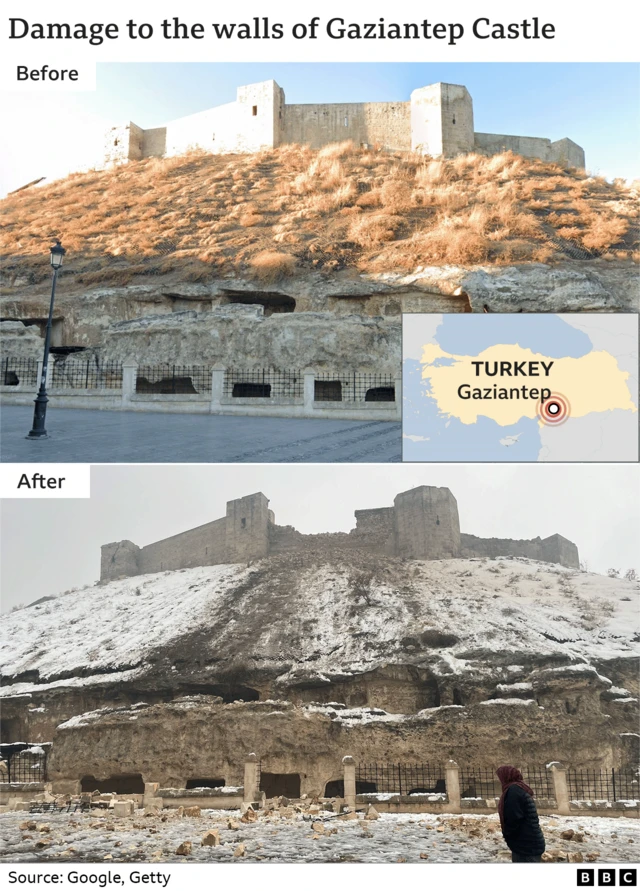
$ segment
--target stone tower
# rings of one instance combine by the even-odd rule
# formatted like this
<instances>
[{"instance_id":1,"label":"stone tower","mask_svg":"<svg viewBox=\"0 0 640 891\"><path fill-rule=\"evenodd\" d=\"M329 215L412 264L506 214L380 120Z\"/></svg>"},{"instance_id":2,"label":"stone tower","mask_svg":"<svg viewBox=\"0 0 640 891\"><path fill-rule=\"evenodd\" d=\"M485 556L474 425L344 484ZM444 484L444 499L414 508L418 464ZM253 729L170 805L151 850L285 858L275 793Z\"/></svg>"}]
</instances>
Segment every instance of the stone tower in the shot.
<instances>
[{"instance_id":1,"label":"stone tower","mask_svg":"<svg viewBox=\"0 0 640 891\"><path fill-rule=\"evenodd\" d=\"M105 132L104 153L104 165L125 163L131 160L140 160L143 156L144 131L132 121L127 124L111 127Z\"/></svg>"},{"instance_id":2,"label":"stone tower","mask_svg":"<svg viewBox=\"0 0 640 891\"><path fill-rule=\"evenodd\" d=\"M101 547L101 570L100 577L101 581L109 581L137 575L139 571L139 556L140 548L128 539L123 541L106 544Z\"/></svg>"},{"instance_id":3,"label":"stone tower","mask_svg":"<svg viewBox=\"0 0 640 891\"><path fill-rule=\"evenodd\" d=\"M435 157L454 157L459 154L473 152L475 143L472 99L465 86L443 83L437 83L412 91L410 104L411 134L412 150Z\"/></svg>"},{"instance_id":4,"label":"stone tower","mask_svg":"<svg viewBox=\"0 0 640 891\"><path fill-rule=\"evenodd\" d=\"M273 514L268 508L269 501L261 492L227 502L225 540L225 563L246 562L250 560L259 559L267 556L269 545L269 524L272 520Z\"/></svg>"},{"instance_id":5,"label":"stone tower","mask_svg":"<svg viewBox=\"0 0 640 891\"><path fill-rule=\"evenodd\" d=\"M285 97L283 89L273 80L238 87L236 103L239 117L239 131L244 134L245 151L256 151L276 147L281 144L284 127L284 117Z\"/></svg>"},{"instance_id":6,"label":"stone tower","mask_svg":"<svg viewBox=\"0 0 640 891\"><path fill-rule=\"evenodd\" d=\"M404 556L416 559L444 559L458 557L460 553L460 527L456 500L449 489L444 487L422 486L397 495L394 500L394 529L395 553L399 556Z\"/></svg>"}]
</instances>

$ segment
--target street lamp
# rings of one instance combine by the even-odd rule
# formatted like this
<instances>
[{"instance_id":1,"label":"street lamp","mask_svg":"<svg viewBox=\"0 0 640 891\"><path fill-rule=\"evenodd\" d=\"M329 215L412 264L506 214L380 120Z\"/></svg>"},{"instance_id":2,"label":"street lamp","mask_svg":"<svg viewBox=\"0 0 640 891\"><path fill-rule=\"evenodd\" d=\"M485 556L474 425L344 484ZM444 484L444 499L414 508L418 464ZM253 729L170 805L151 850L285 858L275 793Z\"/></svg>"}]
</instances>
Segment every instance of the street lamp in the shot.
<instances>
[{"instance_id":1,"label":"street lamp","mask_svg":"<svg viewBox=\"0 0 640 891\"><path fill-rule=\"evenodd\" d=\"M48 319L46 328L44 350L40 386L35 402L33 425L27 437L33 439L46 438L45 419L48 400L46 389L46 384L50 346L54 302L57 274L63 263L63 257L66 251L57 239L55 244L50 249L50 261L53 271L52 286Z\"/></svg>"}]
</instances>

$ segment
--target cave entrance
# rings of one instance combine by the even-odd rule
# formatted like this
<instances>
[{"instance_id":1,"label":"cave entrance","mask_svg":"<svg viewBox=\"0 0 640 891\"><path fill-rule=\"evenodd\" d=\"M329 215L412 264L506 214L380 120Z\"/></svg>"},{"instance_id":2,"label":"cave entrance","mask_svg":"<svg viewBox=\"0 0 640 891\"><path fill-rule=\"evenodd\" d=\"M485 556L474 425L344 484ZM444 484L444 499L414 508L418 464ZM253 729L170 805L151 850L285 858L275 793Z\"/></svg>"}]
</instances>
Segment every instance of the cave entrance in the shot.
<instances>
[{"instance_id":1,"label":"cave entrance","mask_svg":"<svg viewBox=\"0 0 640 891\"><path fill-rule=\"evenodd\" d=\"M339 380L319 380L316 378L314 382L314 401L342 401L342 382Z\"/></svg>"},{"instance_id":2,"label":"cave entrance","mask_svg":"<svg viewBox=\"0 0 640 891\"><path fill-rule=\"evenodd\" d=\"M323 797L328 798L344 798L344 780L340 779L330 781L326 784Z\"/></svg>"},{"instance_id":3,"label":"cave entrance","mask_svg":"<svg viewBox=\"0 0 640 891\"><path fill-rule=\"evenodd\" d=\"M260 780L260 790L265 792L267 798L272 798L282 796L291 799L296 799L300 797L300 774L268 773L262 772Z\"/></svg>"},{"instance_id":4,"label":"cave entrance","mask_svg":"<svg viewBox=\"0 0 640 891\"><path fill-rule=\"evenodd\" d=\"M270 398L271 394L271 384L247 382L233 383L232 397L241 398Z\"/></svg>"},{"instance_id":5,"label":"cave entrance","mask_svg":"<svg viewBox=\"0 0 640 891\"><path fill-rule=\"evenodd\" d=\"M16 718L0 718L0 743L10 743L21 737L20 730L20 721Z\"/></svg>"},{"instance_id":6,"label":"cave entrance","mask_svg":"<svg viewBox=\"0 0 640 891\"><path fill-rule=\"evenodd\" d=\"M81 792L90 792L98 791L103 794L107 794L111 793L120 795L133 794L144 794L144 782L141 774L112 775L106 779L102 780L98 780L92 775L87 775L81 778Z\"/></svg>"},{"instance_id":7,"label":"cave entrance","mask_svg":"<svg viewBox=\"0 0 640 891\"><path fill-rule=\"evenodd\" d=\"M395 402L395 389L392 385L388 387L382 386L380 387L369 388L366 392L365 397L365 402Z\"/></svg>"},{"instance_id":8,"label":"cave entrance","mask_svg":"<svg viewBox=\"0 0 640 891\"><path fill-rule=\"evenodd\" d=\"M226 784L224 778L195 778L187 780L185 787L187 789L210 788L223 788Z\"/></svg>"},{"instance_id":9,"label":"cave entrance","mask_svg":"<svg viewBox=\"0 0 640 891\"><path fill-rule=\"evenodd\" d=\"M378 792L377 784L373 782L363 781L356 780L356 794L369 794Z\"/></svg>"},{"instance_id":10,"label":"cave entrance","mask_svg":"<svg viewBox=\"0 0 640 891\"><path fill-rule=\"evenodd\" d=\"M225 294L227 304L258 305L263 307L265 317L273 314L294 312L296 307L296 303L295 299L287 295L275 292L256 292L226 291Z\"/></svg>"}]
</instances>

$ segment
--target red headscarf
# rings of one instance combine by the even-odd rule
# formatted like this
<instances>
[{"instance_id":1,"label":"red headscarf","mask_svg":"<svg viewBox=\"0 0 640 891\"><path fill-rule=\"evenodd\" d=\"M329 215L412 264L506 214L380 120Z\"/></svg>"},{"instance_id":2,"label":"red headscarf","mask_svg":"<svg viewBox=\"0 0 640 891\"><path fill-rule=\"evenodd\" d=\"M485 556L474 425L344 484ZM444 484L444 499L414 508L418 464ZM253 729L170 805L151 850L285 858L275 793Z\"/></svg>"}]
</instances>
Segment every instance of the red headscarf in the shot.
<instances>
[{"instance_id":1,"label":"red headscarf","mask_svg":"<svg viewBox=\"0 0 640 891\"><path fill-rule=\"evenodd\" d=\"M498 768L496 772L502 787L502 793L498 805L498 810L501 826L504 827L504 801L507 790L513 785L517 785L533 798L534 794L530 786L525 783L521 772L516 767L506 765Z\"/></svg>"}]
</instances>

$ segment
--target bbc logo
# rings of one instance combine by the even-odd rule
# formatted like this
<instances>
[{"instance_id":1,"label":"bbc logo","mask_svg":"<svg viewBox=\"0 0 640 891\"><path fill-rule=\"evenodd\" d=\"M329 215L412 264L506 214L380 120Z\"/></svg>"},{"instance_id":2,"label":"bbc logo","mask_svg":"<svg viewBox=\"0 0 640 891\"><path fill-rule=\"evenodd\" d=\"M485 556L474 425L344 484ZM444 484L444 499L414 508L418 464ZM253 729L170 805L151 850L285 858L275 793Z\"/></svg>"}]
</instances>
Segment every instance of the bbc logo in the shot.
<instances>
[{"instance_id":1,"label":"bbc logo","mask_svg":"<svg viewBox=\"0 0 640 891\"><path fill-rule=\"evenodd\" d=\"M636 868L620 868L618 871L618 884L624 887L637 886L637 872ZM616 886L616 869L597 869L598 878L597 883L599 887ZM577 874L577 886L595 886L595 869L580 869Z\"/></svg>"}]
</instances>

